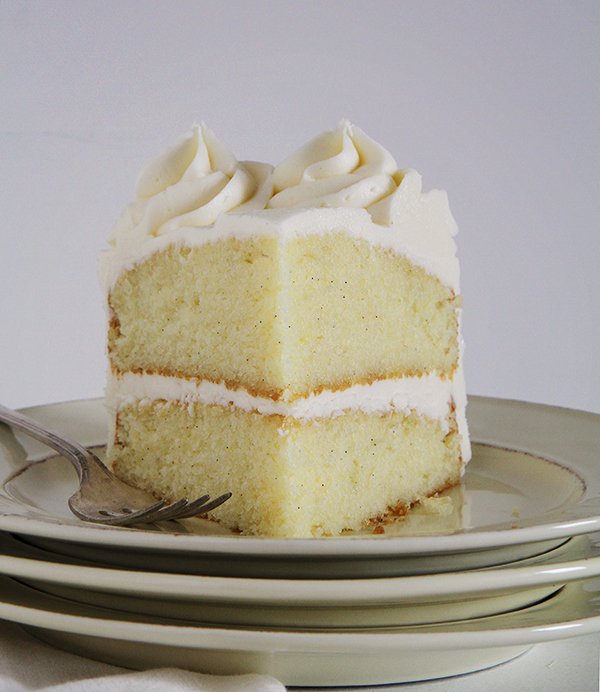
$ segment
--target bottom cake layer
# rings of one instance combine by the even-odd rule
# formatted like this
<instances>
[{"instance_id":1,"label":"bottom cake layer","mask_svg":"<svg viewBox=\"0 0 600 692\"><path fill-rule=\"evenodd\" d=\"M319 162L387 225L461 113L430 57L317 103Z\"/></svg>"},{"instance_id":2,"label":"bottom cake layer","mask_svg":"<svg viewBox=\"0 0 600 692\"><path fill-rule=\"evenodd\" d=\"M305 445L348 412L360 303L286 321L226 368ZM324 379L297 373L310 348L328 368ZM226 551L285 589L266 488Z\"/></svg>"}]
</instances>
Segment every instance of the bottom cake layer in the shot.
<instances>
[{"instance_id":1,"label":"bottom cake layer","mask_svg":"<svg viewBox=\"0 0 600 692\"><path fill-rule=\"evenodd\" d=\"M223 525L247 534L294 537L330 535L375 524L403 514L413 504L459 482L462 471L459 436L453 414L445 427L440 422L412 413L393 412L373 414L353 411L331 418L303 420L200 403L133 402L118 410L114 441L109 450L109 461L118 475L134 485L171 500L186 496L190 499L209 492L212 497L231 490L233 497L211 515Z\"/></svg>"}]
</instances>

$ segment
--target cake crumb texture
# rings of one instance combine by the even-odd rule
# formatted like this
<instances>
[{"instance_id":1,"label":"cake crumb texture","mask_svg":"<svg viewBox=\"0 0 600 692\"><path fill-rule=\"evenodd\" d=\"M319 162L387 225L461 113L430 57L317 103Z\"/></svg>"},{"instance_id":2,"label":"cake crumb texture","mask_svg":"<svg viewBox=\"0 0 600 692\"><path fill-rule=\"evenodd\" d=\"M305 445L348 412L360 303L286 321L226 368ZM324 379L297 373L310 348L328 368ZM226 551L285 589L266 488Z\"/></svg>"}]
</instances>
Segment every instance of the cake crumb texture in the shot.
<instances>
[{"instance_id":1,"label":"cake crumb texture","mask_svg":"<svg viewBox=\"0 0 600 692\"><path fill-rule=\"evenodd\" d=\"M449 419L450 431L445 432L439 422L416 415L394 412L378 415L369 415L355 411L333 418L302 421L198 403L188 405L154 402L146 405L133 404L119 410L115 443L109 453L109 460L118 475L128 482L171 500L183 497L193 498L208 492L212 497L231 490L233 497L210 515L226 527L257 535L299 537L334 535L368 526L371 519L386 514L390 516L414 503L415 498L424 498L459 482L461 474L459 438L453 418Z\"/></svg>"},{"instance_id":2,"label":"cake crumb texture","mask_svg":"<svg viewBox=\"0 0 600 692\"><path fill-rule=\"evenodd\" d=\"M244 241L231 238L194 247L172 246L122 274L110 294L109 350L112 366L118 371L143 371L205 379L242 387L256 395L292 399L324 389L340 389L355 383L434 371L451 375L458 362L458 306L454 293L433 276L401 256L340 232L304 236L282 244L276 237L255 237Z\"/></svg>"}]
</instances>

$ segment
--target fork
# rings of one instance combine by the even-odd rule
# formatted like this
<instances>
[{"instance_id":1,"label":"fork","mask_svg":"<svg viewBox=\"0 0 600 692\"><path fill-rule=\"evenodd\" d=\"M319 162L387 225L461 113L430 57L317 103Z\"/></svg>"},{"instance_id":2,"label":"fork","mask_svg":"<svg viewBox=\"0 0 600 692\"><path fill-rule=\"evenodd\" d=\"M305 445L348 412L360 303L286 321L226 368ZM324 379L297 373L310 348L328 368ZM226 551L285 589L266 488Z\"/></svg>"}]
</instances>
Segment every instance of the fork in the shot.
<instances>
[{"instance_id":1,"label":"fork","mask_svg":"<svg viewBox=\"0 0 600 692\"><path fill-rule=\"evenodd\" d=\"M186 518L213 510L231 497L231 493L226 493L211 501L208 494L192 501L183 498L170 504L144 491L129 485L118 478L88 449L74 441L68 440L25 415L0 405L0 421L25 432L58 452L70 461L78 473L80 488L68 500L69 507L74 514L84 521L112 525L129 526L142 523L149 523ZM4 481L4 485L23 471L19 470Z\"/></svg>"}]
</instances>

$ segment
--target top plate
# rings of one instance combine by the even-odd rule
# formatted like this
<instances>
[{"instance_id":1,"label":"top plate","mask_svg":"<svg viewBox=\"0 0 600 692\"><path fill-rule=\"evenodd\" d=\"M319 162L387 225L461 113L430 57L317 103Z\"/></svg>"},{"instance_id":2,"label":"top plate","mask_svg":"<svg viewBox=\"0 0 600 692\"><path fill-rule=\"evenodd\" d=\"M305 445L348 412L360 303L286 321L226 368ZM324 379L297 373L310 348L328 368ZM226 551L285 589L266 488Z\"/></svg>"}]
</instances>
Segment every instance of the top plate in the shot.
<instances>
[{"instance_id":1,"label":"top plate","mask_svg":"<svg viewBox=\"0 0 600 692\"><path fill-rule=\"evenodd\" d=\"M555 544L566 537L600 530L600 415L530 403L471 396L468 415L475 450L461 487L452 490L454 513L450 516L429 515L417 508L406 519L386 528L385 535L353 534L332 538L283 539L233 535L211 522L190 520L158 529L137 529L101 526L82 522L69 513L66 500L78 485L75 471L62 458L36 465L10 483L5 493L0 494L0 529L34 537L117 548L251 557L332 558L372 559L378 557L436 556L494 550L522 557ZM102 445L106 438L106 415L101 399L38 406L26 410L27 414L87 445ZM49 453L43 446L0 425L0 478L4 478L29 460L42 458ZM504 556L494 562L510 559Z\"/></svg>"}]
</instances>

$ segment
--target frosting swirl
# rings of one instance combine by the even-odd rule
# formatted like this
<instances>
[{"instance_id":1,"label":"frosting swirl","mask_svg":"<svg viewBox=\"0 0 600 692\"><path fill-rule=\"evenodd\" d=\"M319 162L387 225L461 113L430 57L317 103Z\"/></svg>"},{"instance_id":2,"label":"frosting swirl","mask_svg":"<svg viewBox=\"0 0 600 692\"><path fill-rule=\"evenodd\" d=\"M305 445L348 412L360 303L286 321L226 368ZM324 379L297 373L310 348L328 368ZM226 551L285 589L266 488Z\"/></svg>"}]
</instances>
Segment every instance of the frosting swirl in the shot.
<instances>
[{"instance_id":1,"label":"frosting swirl","mask_svg":"<svg viewBox=\"0 0 600 692\"><path fill-rule=\"evenodd\" d=\"M277 166L273 173L275 194L268 203L268 208L328 207L332 208L347 207L364 208L377 218L373 220L381 224L390 224L392 220L393 205L391 199L399 188L404 178L404 172L399 170L394 159L388 151L369 137L362 130L343 119L336 129L324 133L313 139ZM380 203L388 199L386 205Z\"/></svg>"},{"instance_id":2,"label":"frosting swirl","mask_svg":"<svg viewBox=\"0 0 600 692\"><path fill-rule=\"evenodd\" d=\"M422 191L421 177L414 169L399 170L392 156L357 127L343 120L335 130L326 132L312 140L275 168L265 163L241 162L204 125L195 127L188 137L143 170L136 187L137 199L124 210L109 239L109 247L103 254L101 279L109 292L122 272L174 243L192 247L230 237L244 239L258 235L277 235L282 241L314 233L343 232L407 257L458 293L459 275L454 239L457 228L449 208L446 193L440 190Z\"/></svg>"},{"instance_id":3,"label":"frosting swirl","mask_svg":"<svg viewBox=\"0 0 600 692\"><path fill-rule=\"evenodd\" d=\"M399 170L391 154L357 127L343 119L337 127L311 140L275 168L265 163L238 161L230 150L204 124L194 127L190 135L146 167L139 176L136 186L136 200L127 206L110 237L111 245L131 246L185 228L211 228L224 212L243 212L277 209L353 208L366 210L375 225L401 227L419 211L419 207L430 202L422 192L420 175L411 169Z\"/></svg>"},{"instance_id":4,"label":"frosting swirl","mask_svg":"<svg viewBox=\"0 0 600 692\"><path fill-rule=\"evenodd\" d=\"M146 236L157 236L185 226L204 227L213 224L221 213L235 209L240 210L264 209L272 194L271 165L254 162L238 162L230 150L217 139L213 132L204 125L194 127L190 135L146 167L139 176L136 187L137 200L127 207L112 236L119 236L124 231L131 230Z\"/></svg>"}]
</instances>

